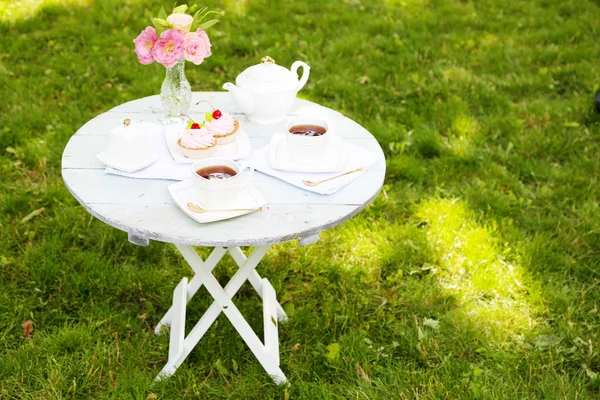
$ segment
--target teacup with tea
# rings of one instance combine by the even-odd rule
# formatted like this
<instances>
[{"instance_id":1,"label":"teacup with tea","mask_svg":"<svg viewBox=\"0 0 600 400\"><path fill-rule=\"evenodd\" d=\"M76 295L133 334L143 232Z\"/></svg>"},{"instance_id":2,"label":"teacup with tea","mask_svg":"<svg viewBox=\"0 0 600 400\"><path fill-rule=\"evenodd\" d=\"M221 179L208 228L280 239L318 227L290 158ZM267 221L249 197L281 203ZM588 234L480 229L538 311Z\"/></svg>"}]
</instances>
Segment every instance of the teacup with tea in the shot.
<instances>
[{"instance_id":1,"label":"teacup with tea","mask_svg":"<svg viewBox=\"0 0 600 400\"><path fill-rule=\"evenodd\" d=\"M192 164L192 178L198 194L200 203L208 207L218 207L236 197L249 181L255 170L251 167L243 168L233 160L226 158L208 158L198 161Z\"/></svg>"},{"instance_id":2,"label":"teacup with tea","mask_svg":"<svg viewBox=\"0 0 600 400\"><path fill-rule=\"evenodd\" d=\"M300 117L288 121L285 134L287 145L292 161L305 164L311 164L321 161L326 152L331 141L331 135L328 124L324 119L309 117Z\"/></svg>"}]
</instances>

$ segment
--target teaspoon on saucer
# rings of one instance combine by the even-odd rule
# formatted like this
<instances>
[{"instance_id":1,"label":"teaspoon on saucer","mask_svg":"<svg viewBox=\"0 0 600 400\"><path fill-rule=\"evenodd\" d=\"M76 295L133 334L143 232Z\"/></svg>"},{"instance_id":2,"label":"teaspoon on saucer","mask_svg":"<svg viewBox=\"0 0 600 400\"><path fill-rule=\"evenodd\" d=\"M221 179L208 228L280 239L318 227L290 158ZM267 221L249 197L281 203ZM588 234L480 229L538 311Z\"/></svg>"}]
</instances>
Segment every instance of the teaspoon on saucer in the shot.
<instances>
[{"instance_id":1,"label":"teaspoon on saucer","mask_svg":"<svg viewBox=\"0 0 600 400\"><path fill-rule=\"evenodd\" d=\"M345 172L341 174L325 179L318 181L303 180L303 183L307 185L312 187L331 180L350 174L357 172L362 171L363 167L360 167L353 170Z\"/></svg>"},{"instance_id":2,"label":"teaspoon on saucer","mask_svg":"<svg viewBox=\"0 0 600 400\"><path fill-rule=\"evenodd\" d=\"M247 211L251 211L258 210L262 209L262 207L256 208L247 208L225 209L206 209L188 201L187 206L187 207L191 210L198 213L217 212L226 212Z\"/></svg>"}]
</instances>

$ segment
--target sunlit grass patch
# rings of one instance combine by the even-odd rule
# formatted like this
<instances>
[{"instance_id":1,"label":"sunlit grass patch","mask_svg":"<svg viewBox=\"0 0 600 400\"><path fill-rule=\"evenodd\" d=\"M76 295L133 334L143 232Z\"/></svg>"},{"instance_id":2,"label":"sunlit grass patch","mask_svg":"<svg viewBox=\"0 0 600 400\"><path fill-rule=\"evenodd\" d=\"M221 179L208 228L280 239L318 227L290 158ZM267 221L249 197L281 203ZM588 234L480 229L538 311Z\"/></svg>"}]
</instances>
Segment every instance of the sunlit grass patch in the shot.
<instances>
[{"instance_id":1,"label":"sunlit grass patch","mask_svg":"<svg viewBox=\"0 0 600 400\"><path fill-rule=\"evenodd\" d=\"M474 322L482 327L490 339L500 342L527 333L536 325L536 295L526 284L525 272L510 249L504 250L496 233L496 227L492 225L482 226L473 220L463 202L457 199L435 199L423 202L418 208L417 213L418 218L427 224L427 237L436 265L439 284L444 291L456 297L458 307L451 314L450 318Z\"/></svg>"},{"instance_id":2,"label":"sunlit grass patch","mask_svg":"<svg viewBox=\"0 0 600 400\"><path fill-rule=\"evenodd\" d=\"M458 115L454 120L450 128L447 132L447 143L451 150L457 155L462 156L466 156L471 153L473 146L473 142L480 129L479 123L472 117L465 115Z\"/></svg>"},{"instance_id":3,"label":"sunlit grass patch","mask_svg":"<svg viewBox=\"0 0 600 400\"><path fill-rule=\"evenodd\" d=\"M236 15L242 15L242 16L246 14L246 8L248 1L249 0L224 0L223 3L225 9L228 13L232 13Z\"/></svg>"},{"instance_id":4,"label":"sunlit grass patch","mask_svg":"<svg viewBox=\"0 0 600 400\"><path fill-rule=\"evenodd\" d=\"M13 23L29 19L37 15L42 8L48 6L81 6L90 4L88 0L4 0L0 2L0 22Z\"/></svg>"}]
</instances>

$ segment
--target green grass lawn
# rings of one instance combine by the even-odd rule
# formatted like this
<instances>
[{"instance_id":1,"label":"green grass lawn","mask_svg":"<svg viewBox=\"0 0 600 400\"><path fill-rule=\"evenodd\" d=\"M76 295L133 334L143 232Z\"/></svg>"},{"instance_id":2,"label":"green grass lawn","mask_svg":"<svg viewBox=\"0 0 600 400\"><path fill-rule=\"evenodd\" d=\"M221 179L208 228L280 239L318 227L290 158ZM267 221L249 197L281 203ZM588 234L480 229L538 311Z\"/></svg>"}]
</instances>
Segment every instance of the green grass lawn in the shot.
<instances>
[{"instance_id":1,"label":"green grass lawn","mask_svg":"<svg viewBox=\"0 0 600 400\"><path fill-rule=\"evenodd\" d=\"M188 63L186 74L195 91L215 90L267 54L287 67L298 58L312 65L311 78L300 96L341 111L367 128L380 142L387 156L386 186L374 203L350 221L325 233L319 243L303 248L294 243L275 245L259 269L273 284L291 318L280 330L282 368L292 384L288 389L274 385L223 315L171 379L153 384L167 357L168 335L153 336L152 328L170 305L173 286L190 271L171 245L154 242L145 249L127 243L126 235L94 219L67 193L60 176L61 154L71 135L89 119L123 102L158 93L165 68L139 65L131 42L164 3L144 0L0 0L0 399L152 399L211 398L274 399L591 399L600 397L600 117L593 111L593 95L600 85L600 3L590 0L448 0L208 1L206 5L226 11L221 23L210 29L213 55L197 68ZM245 285L235 302L257 330L262 324L259 298ZM197 319L210 303L204 291L190 304L189 321ZM217 268L216 275L223 283L235 268L231 261ZM21 323L33 320L32 338L26 339Z\"/></svg>"}]
</instances>

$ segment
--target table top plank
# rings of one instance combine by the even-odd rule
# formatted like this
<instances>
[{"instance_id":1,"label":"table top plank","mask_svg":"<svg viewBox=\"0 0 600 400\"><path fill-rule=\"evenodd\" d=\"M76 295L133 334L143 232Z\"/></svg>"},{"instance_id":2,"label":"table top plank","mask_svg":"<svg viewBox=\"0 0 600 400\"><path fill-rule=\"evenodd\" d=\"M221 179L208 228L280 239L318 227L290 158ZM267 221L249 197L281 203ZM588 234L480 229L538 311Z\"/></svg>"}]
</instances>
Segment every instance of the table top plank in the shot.
<instances>
[{"instance_id":1,"label":"table top plank","mask_svg":"<svg viewBox=\"0 0 600 400\"><path fill-rule=\"evenodd\" d=\"M91 203L86 205L87 211L102 221L116 228L136 236L164 242L197 246L252 246L278 243L313 236L350 218L361 210L355 206L325 205L285 205L275 204L269 205L265 211L258 211L232 219L205 224L201 224L188 217L175 204L146 204L142 205L104 204ZM147 223L148 214L154 216L152 225ZM267 224L269 229L260 229Z\"/></svg>"},{"instance_id":2,"label":"table top plank","mask_svg":"<svg viewBox=\"0 0 600 400\"><path fill-rule=\"evenodd\" d=\"M106 167L97 159L96 155L105 148L108 142L108 136L104 135L100 136L94 135L74 135L65 148L62 158L62 169L103 169ZM349 143L375 153L380 152L380 146L374 138L366 138L346 138L345 140ZM250 139L253 150L260 148L269 144L270 138L264 137L253 137ZM382 167L374 166L374 169Z\"/></svg>"},{"instance_id":3,"label":"table top plank","mask_svg":"<svg viewBox=\"0 0 600 400\"><path fill-rule=\"evenodd\" d=\"M141 204L168 203L173 202L167 190L167 186L177 182L170 180L147 179L141 184L132 184L132 179L121 176L105 174L103 169L90 170L72 169L64 169L63 174L64 180L68 182L69 188L79 194L80 199L86 203L109 203L118 204L133 202ZM353 182L332 195L323 195L301 189L257 171L251 180L251 184L257 187L269 204L273 203L284 204L321 204L360 205L370 197L369 193L377 189L380 170L370 170L364 172ZM97 183L90 186L89 181ZM357 186L361 189L356 192Z\"/></svg>"}]
</instances>

